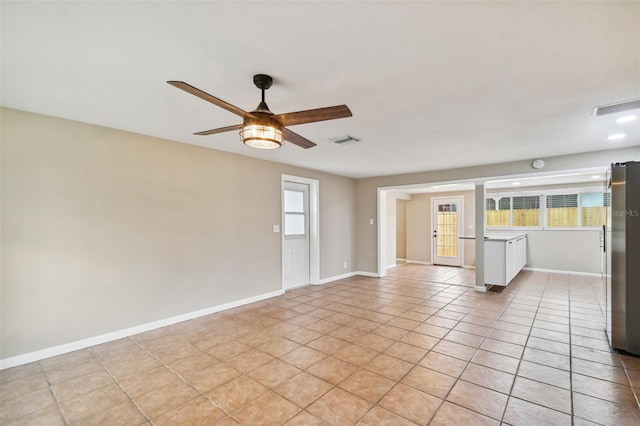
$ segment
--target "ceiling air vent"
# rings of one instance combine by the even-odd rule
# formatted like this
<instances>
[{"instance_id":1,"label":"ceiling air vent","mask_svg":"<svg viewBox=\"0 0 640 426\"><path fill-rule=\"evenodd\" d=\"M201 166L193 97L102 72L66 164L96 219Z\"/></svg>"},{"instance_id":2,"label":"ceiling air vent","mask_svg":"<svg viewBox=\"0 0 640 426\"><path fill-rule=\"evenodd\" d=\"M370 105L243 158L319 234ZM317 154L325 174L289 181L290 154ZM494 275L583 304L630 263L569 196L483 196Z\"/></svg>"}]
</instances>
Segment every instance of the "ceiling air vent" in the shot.
<instances>
[{"instance_id":1,"label":"ceiling air vent","mask_svg":"<svg viewBox=\"0 0 640 426\"><path fill-rule=\"evenodd\" d=\"M328 139L335 143L340 145L344 145L354 143L361 141L361 139L348 135L343 135L345 136L341 136Z\"/></svg>"}]
</instances>

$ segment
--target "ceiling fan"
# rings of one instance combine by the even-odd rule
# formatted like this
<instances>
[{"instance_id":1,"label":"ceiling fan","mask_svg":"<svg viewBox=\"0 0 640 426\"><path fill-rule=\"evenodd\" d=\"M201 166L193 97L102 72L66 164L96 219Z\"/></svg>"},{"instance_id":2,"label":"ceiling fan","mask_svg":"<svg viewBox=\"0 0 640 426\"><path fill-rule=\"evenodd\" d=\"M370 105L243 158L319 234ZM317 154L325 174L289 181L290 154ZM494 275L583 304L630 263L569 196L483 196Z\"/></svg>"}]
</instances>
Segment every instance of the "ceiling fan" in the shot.
<instances>
[{"instance_id":1,"label":"ceiling fan","mask_svg":"<svg viewBox=\"0 0 640 426\"><path fill-rule=\"evenodd\" d=\"M272 149L279 148L285 140L306 149L316 146L315 143L292 131L285 127L295 125L342 118L351 117L352 113L346 105L342 105L280 114L273 114L269 109L265 101L265 91L271 87L273 80L270 76L263 74L258 74L253 77L254 84L261 92L262 96L261 101L255 110L248 112L228 103L182 81L166 81L171 85L242 117L244 123L193 133L197 135L208 135L236 130L240 130L240 138L246 145L263 149Z\"/></svg>"}]
</instances>

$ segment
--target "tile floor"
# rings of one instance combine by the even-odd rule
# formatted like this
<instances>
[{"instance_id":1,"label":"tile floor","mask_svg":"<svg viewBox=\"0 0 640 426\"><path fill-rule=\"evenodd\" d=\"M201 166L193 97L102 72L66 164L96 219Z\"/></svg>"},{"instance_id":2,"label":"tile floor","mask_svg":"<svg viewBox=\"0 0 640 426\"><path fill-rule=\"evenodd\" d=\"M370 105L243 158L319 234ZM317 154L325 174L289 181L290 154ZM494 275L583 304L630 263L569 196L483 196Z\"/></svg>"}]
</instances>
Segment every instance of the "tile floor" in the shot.
<instances>
[{"instance_id":1,"label":"tile floor","mask_svg":"<svg viewBox=\"0 0 640 426\"><path fill-rule=\"evenodd\" d=\"M620 356L609 350L602 328L602 289L599 279L522 271L507 288L480 294L473 290L473 271L418 265L401 265L383 279L355 277L325 285L299 288L279 297L0 372L2 397L0 423L8 425L137 425L142 424L165 425L306 425L539 425L640 425L637 392L640 386L640 359Z\"/></svg>"}]
</instances>

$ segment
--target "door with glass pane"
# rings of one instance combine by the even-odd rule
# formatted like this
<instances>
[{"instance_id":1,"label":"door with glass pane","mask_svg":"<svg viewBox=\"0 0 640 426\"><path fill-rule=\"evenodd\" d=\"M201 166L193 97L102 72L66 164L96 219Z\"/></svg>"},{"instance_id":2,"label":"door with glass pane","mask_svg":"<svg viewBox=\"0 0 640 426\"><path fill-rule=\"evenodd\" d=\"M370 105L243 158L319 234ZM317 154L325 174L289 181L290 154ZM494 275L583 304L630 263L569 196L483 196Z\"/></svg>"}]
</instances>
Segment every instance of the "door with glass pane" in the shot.
<instances>
[{"instance_id":1,"label":"door with glass pane","mask_svg":"<svg viewBox=\"0 0 640 426\"><path fill-rule=\"evenodd\" d=\"M433 210L432 215L433 220L432 227L433 241L432 252L433 263L441 265L462 266L462 248L459 243L459 239L462 222L462 197L448 197L446 198L433 198L432 201Z\"/></svg>"},{"instance_id":2,"label":"door with glass pane","mask_svg":"<svg viewBox=\"0 0 640 426\"><path fill-rule=\"evenodd\" d=\"M309 240L309 185L300 183L285 182L283 194L283 289L288 289L310 284L310 270L309 265L310 259Z\"/></svg>"}]
</instances>

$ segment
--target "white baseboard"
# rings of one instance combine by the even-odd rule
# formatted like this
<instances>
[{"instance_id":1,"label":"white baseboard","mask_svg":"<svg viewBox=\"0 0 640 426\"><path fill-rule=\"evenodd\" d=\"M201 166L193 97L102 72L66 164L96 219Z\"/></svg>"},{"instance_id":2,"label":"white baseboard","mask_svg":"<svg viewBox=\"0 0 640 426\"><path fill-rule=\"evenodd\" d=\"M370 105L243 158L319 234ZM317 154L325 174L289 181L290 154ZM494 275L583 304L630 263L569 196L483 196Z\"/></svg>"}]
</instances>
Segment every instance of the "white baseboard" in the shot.
<instances>
[{"instance_id":1,"label":"white baseboard","mask_svg":"<svg viewBox=\"0 0 640 426\"><path fill-rule=\"evenodd\" d=\"M475 265L462 265L462 268L467 269L474 269L475 271L476 267Z\"/></svg>"},{"instance_id":2,"label":"white baseboard","mask_svg":"<svg viewBox=\"0 0 640 426\"><path fill-rule=\"evenodd\" d=\"M369 272L363 271L357 271L353 274L367 277L380 278L380 275L376 273Z\"/></svg>"},{"instance_id":3,"label":"white baseboard","mask_svg":"<svg viewBox=\"0 0 640 426\"><path fill-rule=\"evenodd\" d=\"M0 370L21 365L51 357L120 339L144 332L175 324L181 322L230 309L259 301L278 296L284 294L283 290L278 290L273 292L267 293L220 305L164 319L85 339L8 358L0 360Z\"/></svg>"},{"instance_id":4,"label":"white baseboard","mask_svg":"<svg viewBox=\"0 0 640 426\"><path fill-rule=\"evenodd\" d=\"M350 272L348 273L347 273L322 279L320 280L316 283L313 284L316 285L321 285L325 284L339 280L349 278L354 276L358 274L355 272Z\"/></svg>"},{"instance_id":5,"label":"white baseboard","mask_svg":"<svg viewBox=\"0 0 640 426\"><path fill-rule=\"evenodd\" d=\"M397 264L392 264L394 265L387 265L386 269L391 269L397 267Z\"/></svg>"},{"instance_id":6,"label":"white baseboard","mask_svg":"<svg viewBox=\"0 0 640 426\"><path fill-rule=\"evenodd\" d=\"M379 278L379 274L362 271L355 271L343 274L326 278L320 280L313 285L321 285L325 284L339 280L349 278L355 276L363 276L370 277Z\"/></svg>"},{"instance_id":7,"label":"white baseboard","mask_svg":"<svg viewBox=\"0 0 640 426\"><path fill-rule=\"evenodd\" d=\"M396 258L396 263L400 262L403 263L401 262L406 262L407 260L403 258Z\"/></svg>"},{"instance_id":8,"label":"white baseboard","mask_svg":"<svg viewBox=\"0 0 640 426\"><path fill-rule=\"evenodd\" d=\"M603 275L600 273L593 273L574 271L557 270L538 268L524 267L523 270L535 272L551 273L560 274L574 275L583 276L600 277Z\"/></svg>"},{"instance_id":9,"label":"white baseboard","mask_svg":"<svg viewBox=\"0 0 640 426\"><path fill-rule=\"evenodd\" d=\"M212 307L141 325L85 339L8 358L0 359L0 370L33 362L70 352L105 343L174 324L256 302L284 294L283 289L272 292ZM315 285L320 285L355 276L362 276L379 278L379 274L363 271L355 271L319 280Z\"/></svg>"},{"instance_id":10,"label":"white baseboard","mask_svg":"<svg viewBox=\"0 0 640 426\"><path fill-rule=\"evenodd\" d=\"M414 260L406 260L407 263L419 264L428 265L433 265L433 263L431 262L422 261Z\"/></svg>"}]
</instances>

